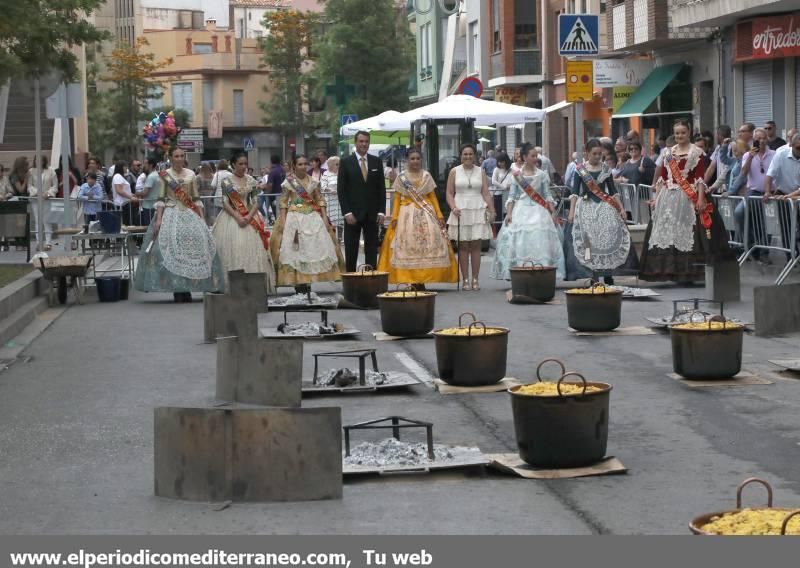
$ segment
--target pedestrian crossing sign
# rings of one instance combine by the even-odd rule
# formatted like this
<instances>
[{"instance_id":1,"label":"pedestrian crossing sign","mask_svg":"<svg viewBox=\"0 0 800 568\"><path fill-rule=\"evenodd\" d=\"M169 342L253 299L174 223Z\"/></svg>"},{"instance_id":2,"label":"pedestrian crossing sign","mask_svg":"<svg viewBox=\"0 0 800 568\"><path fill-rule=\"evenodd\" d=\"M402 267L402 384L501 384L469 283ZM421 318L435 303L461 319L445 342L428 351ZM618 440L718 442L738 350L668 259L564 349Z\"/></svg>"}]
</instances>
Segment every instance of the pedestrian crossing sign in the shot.
<instances>
[{"instance_id":1,"label":"pedestrian crossing sign","mask_svg":"<svg viewBox=\"0 0 800 568\"><path fill-rule=\"evenodd\" d=\"M588 14L561 14L559 18L559 52L560 56L583 55L597 55L599 51L599 39L598 35L599 25L599 16Z\"/></svg>"}]
</instances>

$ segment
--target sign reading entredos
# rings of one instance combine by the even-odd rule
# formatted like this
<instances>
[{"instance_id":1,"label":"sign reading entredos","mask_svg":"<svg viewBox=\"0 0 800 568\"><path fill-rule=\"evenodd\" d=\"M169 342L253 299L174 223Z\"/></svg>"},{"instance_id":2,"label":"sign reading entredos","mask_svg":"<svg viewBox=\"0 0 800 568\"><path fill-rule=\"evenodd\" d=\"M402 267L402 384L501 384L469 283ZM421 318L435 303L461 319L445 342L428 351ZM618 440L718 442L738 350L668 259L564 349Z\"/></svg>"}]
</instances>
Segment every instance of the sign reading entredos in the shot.
<instances>
[{"instance_id":1,"label":"sign reading entredos","mask_svg":"<svg viewBox=\"0 0 800 568\"><path fill-rule=\"evenodd\" d=\"M793 57L800 56L800 12L795 14L772 17L758 18L738 23L736 29L736 60L769 59Z\"/></svg>"}]
</instances>

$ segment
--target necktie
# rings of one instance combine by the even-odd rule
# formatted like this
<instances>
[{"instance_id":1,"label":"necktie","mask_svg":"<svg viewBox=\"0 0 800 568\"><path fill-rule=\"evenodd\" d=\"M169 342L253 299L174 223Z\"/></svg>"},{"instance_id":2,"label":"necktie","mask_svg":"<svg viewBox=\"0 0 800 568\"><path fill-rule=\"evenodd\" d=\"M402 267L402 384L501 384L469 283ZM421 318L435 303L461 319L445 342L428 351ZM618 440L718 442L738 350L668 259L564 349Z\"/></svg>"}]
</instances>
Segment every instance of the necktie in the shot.
<instances>
[{"instance_id":1,"label":"necktie","mask_svg":"<svg viewBox=\"0 0 800 568\"><path fill-rule=\"evenodd\" d=\"M366 159L363 157L360 158L362 176L365 182L366 182L367 178L367 172Z\"/></svg>"}]
</instances>

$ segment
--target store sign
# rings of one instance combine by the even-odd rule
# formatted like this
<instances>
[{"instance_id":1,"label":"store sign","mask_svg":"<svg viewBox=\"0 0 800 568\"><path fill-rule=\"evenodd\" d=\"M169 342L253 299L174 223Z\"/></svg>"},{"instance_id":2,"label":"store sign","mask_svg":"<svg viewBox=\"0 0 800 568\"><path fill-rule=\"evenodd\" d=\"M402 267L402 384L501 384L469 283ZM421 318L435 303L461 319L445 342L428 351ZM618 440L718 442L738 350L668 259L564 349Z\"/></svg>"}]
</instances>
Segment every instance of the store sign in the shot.
<instances>
[{"instance_id":1,"label":"store sign","mask_svg":"<svg viewBox=\"0 0 800 568\"><path fill-rule=\"evenodd\" d=\"M178 136L177 145L180 148L189 153L202 153L204 150L203 129L183 129Z\"/></svg>"},{"instance_id":2,"label":"store sign","mask_svg":"<svg viewBox=\"0 0 800 568\"><path fill-rule=\"evenodd\" d=\"M760 18L737 23L736 39L736 60L788 58L800 56L800 12L790 15Z\"/></svg>"},{"instance_id":3,"label":"store sign","mask_svg":"<svg viewBox=\"0 0 800 568\"><path fill-rule=\"evenodd\" d=\"M527 87L495 87L495 101L522 106L525 106L527 101Z\"/></svg>"},{"instance_id":4,"label":"store sign","mask_svg":"<svg viewBox=\"0 0 800 568\"><path fill-rule=\"evenodd\" d=\"M624 87L614 87L612 90L612 109L615 114L621 107L631 96L637 89L636 87Z\"/></svg>"},{"instance_id":5,"label":"store sign","mask_svg":"<svg viewBox=\"0 0 800 568\"><path fill-rule=\"evenodd\" d=\"M594 83L594 87L604 87L639 86L654 68L654 60L599 59L593 61Z\"/></svg>"}]
</instances>

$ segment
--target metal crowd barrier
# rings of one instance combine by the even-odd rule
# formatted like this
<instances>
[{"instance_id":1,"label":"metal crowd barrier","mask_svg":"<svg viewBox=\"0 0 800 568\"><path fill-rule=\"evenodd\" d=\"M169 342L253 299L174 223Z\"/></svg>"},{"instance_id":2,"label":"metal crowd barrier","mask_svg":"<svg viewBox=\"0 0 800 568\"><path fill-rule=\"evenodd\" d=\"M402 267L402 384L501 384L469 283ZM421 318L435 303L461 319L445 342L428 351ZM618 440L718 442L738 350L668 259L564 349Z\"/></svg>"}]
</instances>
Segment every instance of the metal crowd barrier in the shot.
<instances>
[{"instance_id":1,"label":"metal crowd barrier","mask_svg":"<svg viewBox=\"0 0 800 568\"><path fill-rule=\"evenodd\" d=\"M651 218L651 212L650 201L652 201L654 197L654 190L651 185L639 184L636 189L636 205L634 208L634 217L633 219L635 224L648 224Z\"/></svg>"},{"instance_id":2,"label":"metal crowd barrier","mask_svg":"<svg viewBox=\"0 0 800 568\"><path fill-rule=\"evenodd\" d=\"M725 230L729 232L729 238L728 243L732 246L746 249L747 235L749 224L747 221L741 222L737 222L735 215L736 207L747 207L745 196L730 196L723 194L721 195L713 195L714 204L722 219L724 224ZM745 250L739 258L740 262L746 252Z\"/></svg>"},{"instance_id":3,"label":"metal crowd barrier","mask_svg":"<svg viewBox=\"0 0 800 568\"><path fill-rule=\"evenodd\" d=\"M746 206L742 209L744 222L748 226L745 230L746 240L745 247L746 251L739 261L741 265L757 250L782 252L787 255L787 265L794 261L797 255L796 237L797 233L797 216L796 205L793 200L780 200L773 198L765 200L760 196L752 196L746 199ZM782 276L785 269L781 271Z\"/></svg>"},{"instance_id":4,"label":"metal crowd barrier","mask_svg":"<svg viewBox=\"0 0 800 568\"><path fill-rule=\"evenodd\" d=\"M638 224L638 198L637 189L634 184L626 183L618 183L616 186L622 202L624 210L629 218L634 224Z\"/></svg>"}]
</instances>

